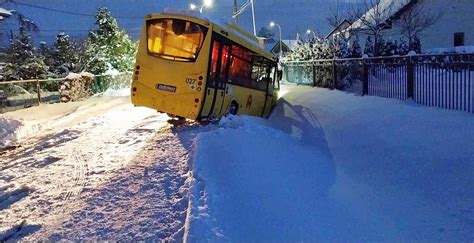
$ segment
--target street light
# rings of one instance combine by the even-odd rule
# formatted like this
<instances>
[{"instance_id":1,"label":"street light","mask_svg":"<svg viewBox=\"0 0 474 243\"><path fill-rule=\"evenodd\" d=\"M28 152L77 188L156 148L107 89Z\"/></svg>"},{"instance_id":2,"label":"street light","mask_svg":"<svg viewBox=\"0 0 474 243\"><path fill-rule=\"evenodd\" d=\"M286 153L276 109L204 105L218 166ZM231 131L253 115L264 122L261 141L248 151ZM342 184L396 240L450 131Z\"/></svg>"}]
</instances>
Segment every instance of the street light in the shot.
<instances>
[{"instance_id":1,"label":"street light","mask_svg":"<svg viewBox=\"0 0 474 243\"><path fill-rule=\"evenodd\" d=\"M212 0L204 0L202 5L201 6L200 8L199 6L199 12L202 13L204 7L210 8L212 5ZM190 6L191 10L195 10L198 9L198 6L194 4L191 3Z\"/></svg>"},{"instance_id":2,"label":"street light","mask_svg":"<svg viewBox=\"0 0 474 243\"><path fill-rule=\"evenodd\" d=\"M314 37L315 40L317 36L315 32L309 29L308 29L306 33L309 35L312 33L313 33Z\"/></svg>"},{"instance_id":3,"label":"street light","mask_svg":"<svg viewBox=\"0 0 474 243\"><path fill-rule=\"evenodd\" d=\"M279 50L280 48L279 54L279 58L281 61L282 51L283 51L282 48L282 42L281 27L280 25L274 22L271 22L270 25L270 27L274 27L276 25L279 29L279 43L280 47Z\"/></svg>"}]
</instances>

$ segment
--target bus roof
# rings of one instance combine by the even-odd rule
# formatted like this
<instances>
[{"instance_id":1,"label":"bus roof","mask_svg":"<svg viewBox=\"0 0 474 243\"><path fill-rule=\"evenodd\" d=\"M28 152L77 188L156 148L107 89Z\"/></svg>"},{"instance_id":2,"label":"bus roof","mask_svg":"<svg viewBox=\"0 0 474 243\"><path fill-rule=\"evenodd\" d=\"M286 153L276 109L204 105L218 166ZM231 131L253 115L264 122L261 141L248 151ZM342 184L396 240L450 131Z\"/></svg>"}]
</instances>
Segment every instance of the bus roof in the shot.
<instances>
[{"instance_id":1,"label":"bus roof","mask_svg":"<svg viewBox=\"0 0 474 243\"><path fill-rule=\"evenodd\" d=\"M247 47L253 51L273 61L276 61L276 57L272 54L264 50L259 44L259 40L254 36L244 30L238 26L234 24L228 23L224 21L212 20L208 18L203 16L199 11L192 10L170 9L164 9L163 13L157 14L153 14L147 15L147 18L154 18L165 15L172 17L180 16L202 24L208 25L211 23L226 31L233 37L232 40Z\"/></svg>"}]
</instances>

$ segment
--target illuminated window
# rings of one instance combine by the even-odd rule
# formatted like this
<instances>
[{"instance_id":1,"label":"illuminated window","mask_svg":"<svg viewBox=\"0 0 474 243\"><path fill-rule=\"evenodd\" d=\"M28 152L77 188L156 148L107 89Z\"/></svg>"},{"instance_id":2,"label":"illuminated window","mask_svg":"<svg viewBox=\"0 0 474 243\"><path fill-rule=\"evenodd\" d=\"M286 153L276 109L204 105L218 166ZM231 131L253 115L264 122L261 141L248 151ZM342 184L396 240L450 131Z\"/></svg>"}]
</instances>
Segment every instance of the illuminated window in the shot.
<instances>
[{"instance_id":1,"label":"illuminated window","mask_svg":"<svg viewBox=\"0 0 474 243\"><path fill-rule=\"evenodd\" d=\"M207 32L207 28L197 24L188 21L176 19L159 19L155 20L147 21L147 40L149 53L167 59L182 61L194 61L197 57L202 45Z\"/></svg>"}]
</instances>

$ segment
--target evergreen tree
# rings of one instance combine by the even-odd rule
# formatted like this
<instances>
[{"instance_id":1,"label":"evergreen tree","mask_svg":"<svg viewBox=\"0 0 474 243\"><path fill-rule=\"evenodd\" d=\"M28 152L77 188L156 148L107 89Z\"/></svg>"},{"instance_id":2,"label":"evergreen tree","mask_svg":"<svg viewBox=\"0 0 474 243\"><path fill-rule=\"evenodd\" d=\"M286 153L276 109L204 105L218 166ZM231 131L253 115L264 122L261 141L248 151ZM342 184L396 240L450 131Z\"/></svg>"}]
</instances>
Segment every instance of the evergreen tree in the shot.
<instances>
[{"instance_id":1,"label":"evergreen tree","mask_svg":"<svg viewBox=\"0 0 474 243\"><path fill-rule=\"evenodd\" d=\"M369 57L373 57L375 56L374 51L374 44L370 36L368 36L365 44L364 54L365 54Z\"/></svg>"},{"instance_id":2,"label":"evergreen tree","mask_svg":"<svg viewBox=\"0 0 474 243\"><path fill-rule=\"evenodd\" d=\"M77 72L76 68L79 58L78 53L78 49L76 45L70 38L67 34L63 33L59 33L56 38L54 45L51 52L52 67L51 71L58 75L62 76L66 75L70 72Z\"/></svg>"},{"instance_id":3,"label":"evergreen tree","mask_svg":"<svg viewBox=\"0 0 474 243\"><path fill-rule=\"evenodd\" d=\"M416 35L411 42L410 51L414 51L419 54L420 52L421 54L421 44L420 40Z\"/></svg>"},{"instance_id":4,"label":"evergreen tree","mask_svg":"<svg viewBox=\"0 0 474 243\"><path fill-rule=\"evenodd\" d=\"M266 27L263 27L259 30L258 35L260 37L262 37L269 40L266 40L266 43L271 43L275 42L274 38L274 34L273 31L272 31Z\"/></svg>"},{"instance_id":5,"label":"evergreen tree","mask_svg":"<svg viewBox=\"0 0 474 243\"><path fill-rule=\"evenodd\" d=\"M48 66L44 62L44 58L37 53L32 41L30 32L24 26L20 25L20 30L18 36L14 36L10 41L10 47L7 53L7 63L4 69L4 79L11 80L19 80L39 78L46 78L48 74Z\"/></svg>"},{"instance_id":6,"label":"evergreen tree","mask_svg":"<svg viewBox=\"0 0 474 243\"><path fill-rule=\"evenodd\" d=\"M338 58L346 58L350 55L349 52L348 48L347 43L343 38L339 38L336 43L335 47L335 51L334 56Z\"/></svg>"},{"instance_id":7,"label":"evergreen tree","mask_svg":"<svg viewBox=\"0 0 474 243\"><path fill-rule=\"evenodd\" d=\"M83 69L84 69L95 74L101 74L109 70L128 71L132 69L136 51L136 45L125 32L124 30L120 29L116 21L112 16L110 12L107 8L103 7L98 10L96 17L96 29L95 29L89 33L89 37L86 41L84 47L84 56L82 62Z\"/></svg>"},{"instance_id":8,"label":"evergreen tree","mask_svg":"<svg viewBox=\"0 0 474 243\"><path fill-rule=\"evenodd\" d=\"M409 49L406 41L403 37L402 39L401 37L399 45L398 50L399 55L407 55L409 51Z\"/></svg>"},{"instance_id":9,"label":"evergreen tree","mask_svg":"<svg viewBox=\"0 0 474 243\"><path fill-rule=\"evenodd\" d=\"M352 44L350 52L350 57L353 58L358 58L362 57L362 52L361 47L357 38Z\"/></svg>"},{"instance_id":10,"label":"evergreen tree","mask_svg":"<svg viewBox=\"0 0 474 243\"><path fill-rule=\"evenodd\" d=\"M381 38L380 38L376 41L374 51L374 56L376 57L381 56L385 56L386 54L385 55L386 46L385 41Z\"/></svg>"}]
</instances>

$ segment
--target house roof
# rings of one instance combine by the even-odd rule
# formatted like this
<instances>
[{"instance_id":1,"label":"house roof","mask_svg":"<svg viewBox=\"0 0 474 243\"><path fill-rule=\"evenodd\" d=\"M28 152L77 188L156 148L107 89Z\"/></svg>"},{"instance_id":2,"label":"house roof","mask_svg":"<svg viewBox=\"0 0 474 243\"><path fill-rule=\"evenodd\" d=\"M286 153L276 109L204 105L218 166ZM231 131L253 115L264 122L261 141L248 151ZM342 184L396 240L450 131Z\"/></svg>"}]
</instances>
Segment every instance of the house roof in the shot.
<instances>
[{"instance_id":1,"label":"house roof","mask_svg":"<svg viewBox=\"0 0 474 243\"><path fill-rule=\"evenodd\" d=\"M8 17L12 15L12 11L11 10L7 10L3 8L0 8L0 17Z\"/></svg>"},{"instance_id":2,"label":"house roof","mask_svg":"<svg viewBox=\"0 0 474 243\"><path fill-rule=\"evenodd\" d=\"M282 40L282 41L285 45L291 49L296 45L297 41L298 40Z\"/></svg>"},{"instance_id":3,"label":"house roof","mask_svg":"<svg viewBox=\"0 0 474 243\"><path fill-rule=\"evenodd\" d=\"M333 35L334 33L339 32L340 32L346 29L353 23L346 19L344 19L341 23L336 26L331 32L327 34L326 39Z\"/></svg>"},{"instance_id":4,"label":"house roof","mask_svg":"<svg viewBox=\"0 0 474 243\"><path fill-rule=\"evenodd\" d=\"M384 21L390 20L395 18L400 15L410 7L414 5L419 0L381 0L379 5L375 6L364 14L362 18L366 17L366 21L370 21L374 19L372 16L380 14L380 18ZM353 29L360 29L364 27L364 25L361 19L358 19L348 28Z\"/></svg>"},{"instance_id":5,"label":"house roof","mask_svg":"<svg viewBox=\"0 0 474 243\"><path fill-rule=\"evenodd\" d=\"M291 51L291 50L295 45L298 42L295 40L283 40L281 41L282 45L282 50L283 48L284 52ZM270 48L270 52L274 53L278 53L280 48L279 44L281 43L278 41L274 43L271 49Z\"/></svg>"}]
</instances>

